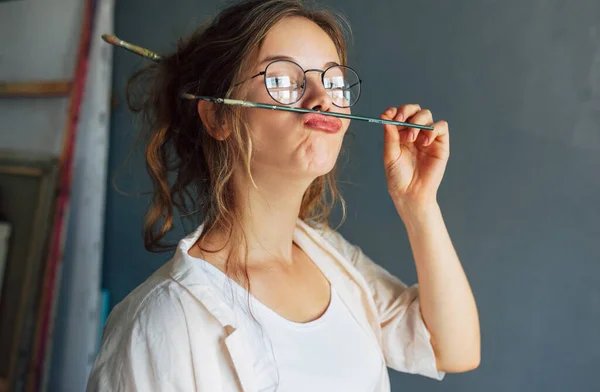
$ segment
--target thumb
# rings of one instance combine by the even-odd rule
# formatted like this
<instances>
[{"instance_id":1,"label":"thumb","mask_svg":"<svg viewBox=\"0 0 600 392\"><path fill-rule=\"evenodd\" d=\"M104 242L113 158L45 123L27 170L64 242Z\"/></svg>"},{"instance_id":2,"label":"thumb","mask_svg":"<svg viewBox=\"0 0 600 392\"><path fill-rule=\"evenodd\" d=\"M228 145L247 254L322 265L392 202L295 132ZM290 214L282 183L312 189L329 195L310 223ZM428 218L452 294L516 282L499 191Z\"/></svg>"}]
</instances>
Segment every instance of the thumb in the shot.
<instances>
[{"instance_id":1,"label":"thumb","mask_svg":"<svg viewBox=\"0 0 600 392\"><path fill-rule=\"evenodd\" d=\"M401 153L400 134L398 127L394 125L384 124L384 141L383 156L384 164L386 168L397 160ZM392 107L388 109L382 114L380 118L386 120L391 120L404 121L400 118L394 118L397 114L397 109Z\"/></svg>"}]
</instances>

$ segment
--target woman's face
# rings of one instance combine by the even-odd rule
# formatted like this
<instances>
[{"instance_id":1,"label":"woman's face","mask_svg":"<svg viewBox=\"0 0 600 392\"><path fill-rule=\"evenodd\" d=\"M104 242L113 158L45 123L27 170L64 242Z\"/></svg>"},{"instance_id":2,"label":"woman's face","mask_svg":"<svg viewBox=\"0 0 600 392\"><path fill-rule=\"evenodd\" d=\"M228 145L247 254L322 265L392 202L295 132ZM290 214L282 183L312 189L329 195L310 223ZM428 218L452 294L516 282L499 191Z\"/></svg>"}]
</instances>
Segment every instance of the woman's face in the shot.
<instances>
[{"instance_id":1,"label":"woman's face","mask_svg":"<svg viewBox=\"0 0 600 392\"><path fill-rule=\"evenodd\" d=\"M252 175L258 178L282 178L311 182L314 178L326 174L333 168L340 152L342 141L350 121L329 116L257 109L248 109L247 117L253 142ZM246 74L251 76L263 71L268 64L275 59L289 59L300 65L304 70L311 69L323 70L334 64L341 64L335 45L328 35L316 24L306 19L295 17L284 19L275 25L268 33L258 53L256 66ZM334 106L321 81L321 72L307 72L306 77L306 90L300 101L291 106L318 110L349 113L349 109ZM247 100L264 103L277 104L268 93L264 84L264 78L260 76L246 82Z\"/></svg>"}]
</instances>

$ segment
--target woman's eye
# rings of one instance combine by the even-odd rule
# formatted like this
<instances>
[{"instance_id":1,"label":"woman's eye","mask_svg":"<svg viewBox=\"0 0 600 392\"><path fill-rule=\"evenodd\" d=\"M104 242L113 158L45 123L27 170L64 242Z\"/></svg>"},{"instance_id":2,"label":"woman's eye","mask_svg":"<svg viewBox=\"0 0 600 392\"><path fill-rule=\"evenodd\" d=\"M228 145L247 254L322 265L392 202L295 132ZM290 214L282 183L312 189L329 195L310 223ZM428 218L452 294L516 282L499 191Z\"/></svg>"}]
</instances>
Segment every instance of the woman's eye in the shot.
<instances>
[{"instance_id":1,"label":"woman's eye","mask_svg":"<svg viewBox=\"0 0 600 392\"><path fill-rule=\"evenodd\" d=\"M276 76L267 79L267 88L283 88L298 89L302 87L297 79L287 76Z\"/></svg>"}]
</instances>

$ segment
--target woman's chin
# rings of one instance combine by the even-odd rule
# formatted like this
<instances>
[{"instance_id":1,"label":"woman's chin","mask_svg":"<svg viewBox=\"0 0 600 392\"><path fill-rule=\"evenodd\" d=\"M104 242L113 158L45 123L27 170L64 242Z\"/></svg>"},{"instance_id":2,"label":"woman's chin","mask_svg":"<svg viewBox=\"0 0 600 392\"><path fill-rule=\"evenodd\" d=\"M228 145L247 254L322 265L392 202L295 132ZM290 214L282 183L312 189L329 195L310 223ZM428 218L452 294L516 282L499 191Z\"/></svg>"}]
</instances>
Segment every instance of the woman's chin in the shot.
<instances>
[{"instance_id":1,"label":"woman's chin","mask_svg":"<svg viewBox=\"0 0 600 392\"><path fill-rule=\"evenodd\" d=\"M332 143L324 143L312 143L311 148L307 149L303 157L304 165L306 172L318 177L327 174L334 168L339 154L340 146L338 145L332 145Z\"/></svg>"},{"instance_id":2,"label":"woman's chin","mask_svg":"<svg viewBox=\"0 0 600 392\"><path fill-rule=\"evenodd\" d=\"M338 157L334 157L328 156L330 157L316 157L308 162L305 168L306 173L316 178L317 177L322 176L327 174L334 168L337 158Z\"/></svg>"}]
</instances>

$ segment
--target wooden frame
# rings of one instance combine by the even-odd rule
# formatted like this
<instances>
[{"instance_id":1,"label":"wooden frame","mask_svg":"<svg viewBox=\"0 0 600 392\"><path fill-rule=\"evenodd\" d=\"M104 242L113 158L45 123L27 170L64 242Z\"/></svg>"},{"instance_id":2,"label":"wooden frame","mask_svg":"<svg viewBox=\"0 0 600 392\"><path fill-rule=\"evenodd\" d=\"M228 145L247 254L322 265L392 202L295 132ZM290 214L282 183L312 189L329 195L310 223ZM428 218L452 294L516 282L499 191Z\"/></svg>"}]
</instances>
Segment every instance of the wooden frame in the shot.
<instances>
[{"instance_id":1,"label":"wooden frame","mask_svg":"<svg viewBox=\"0 0 600 392\"><path fill-rule=\"evenodd\" d=\"M0 82L0 98L10 98L21 97L25 98L38 97L54 97L69 96L72 86L71 81L33 81L31 82Z\"/></svg>"},{"instance_id":2,"label":"wooden frame","mask_svg":"<svg viewBox=\"0 0 600 392\"><path fill-rule=\"evenodd\" d=\"M0 388L0 392L19 389L29 365L32 346L40 301L43 275L49 236L50 232L57 187L58 161L56 157L4 150L0 150L0 208L8 221L14 226L10 243L0 301Z\"/></svg>"}]
</instances>

